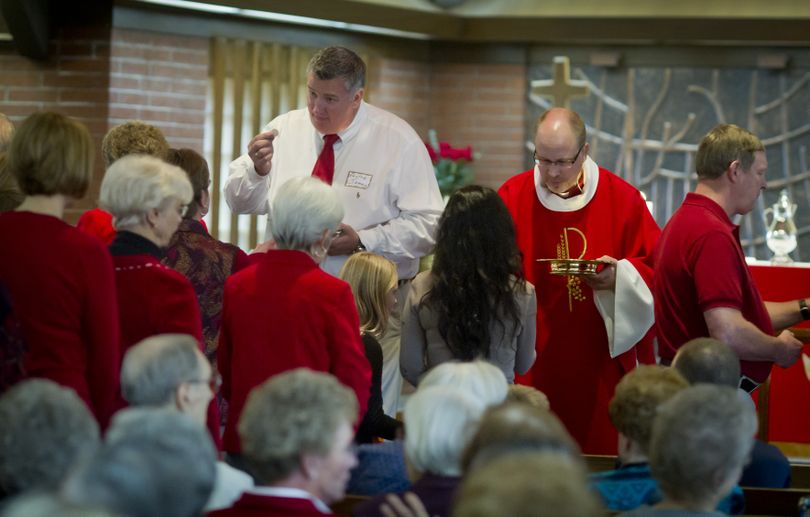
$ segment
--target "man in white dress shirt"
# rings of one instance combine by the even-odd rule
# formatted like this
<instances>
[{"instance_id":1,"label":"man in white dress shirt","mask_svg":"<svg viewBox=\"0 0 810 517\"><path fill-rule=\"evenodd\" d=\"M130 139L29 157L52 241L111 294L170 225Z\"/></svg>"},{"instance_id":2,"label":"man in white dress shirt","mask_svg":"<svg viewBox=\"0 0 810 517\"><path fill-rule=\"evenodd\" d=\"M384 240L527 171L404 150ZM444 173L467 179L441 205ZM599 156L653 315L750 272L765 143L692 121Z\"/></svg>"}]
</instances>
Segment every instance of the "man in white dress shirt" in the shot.
<instances>
[{"instance_id":1,"label":"man in white dress shirt","mask_svg":"<svg viewBox=\"0 0 810 517\"><path fill-rule=\"evenodd\" d=\"M266 214L279 188L287 179L310 175L324 147L324 136L336 134L339 138L334 144L334 177L332 184L342 199L346 213L341 235L333 240L324 268L335 275L347 257L361 245L367 250L387 257L397 264L400 279L410 279L417 273L419 257L429 253L434 243L434 233L442 208L441 198L429 156L422 140L406 122L394 115L364 102L365 64L353 51L340 47L328 47L315 54L307 68L307 108L292 111L275 118L248 144L248 152L232 162L224 190L226 201L234 212Z\"/></svg>"},{"instance_id":2,"label":"man in white dress shirt","mask_svg":"<svg viewBox=\"0 0 810 517\"><path fill-rule=\"evenodd\" d=\"M364 102L365 64L352 50L340 47L327 47L314 54L307 68L307 108L295 110L274 118L248 145L248 152L232 162L224 190L226 201L235 213L267 214L279 187L290 178L313 175L325 178L317 171L324 161L330 170L332 187L338 192L345 209L345 217L339 233L332 242L322 266L329 273L336 274L349 255L355 251L366 250L386 257L397 265L400 280L410 280L418 272L419 258L429 253L434 243L434 234L443 206L431 161L424 144L413 128L399 117ZM383 395L386 413L395 413L401 380L398 372L399 322L397 316L381 343L384 352ZM401 285L400 301L405 298L407 286Z\"/></svg>"}]
</instances>

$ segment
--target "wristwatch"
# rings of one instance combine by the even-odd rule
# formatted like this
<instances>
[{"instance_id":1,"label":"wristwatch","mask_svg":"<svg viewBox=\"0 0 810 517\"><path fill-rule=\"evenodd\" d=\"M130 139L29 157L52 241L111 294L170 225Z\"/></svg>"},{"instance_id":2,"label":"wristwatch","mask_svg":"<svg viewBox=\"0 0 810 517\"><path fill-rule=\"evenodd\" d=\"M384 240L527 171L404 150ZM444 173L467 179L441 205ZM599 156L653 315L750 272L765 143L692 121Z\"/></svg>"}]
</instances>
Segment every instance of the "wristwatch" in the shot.
<instances>
[{"instance_id":1,"label":"wristwatch","mask_svg":"<svg viewBox=\"0 0 810 517\"><path fill-rule=\"evenodd\" d=\"M810 309L807 304L804 298L798 301L800 313L803 319L806 320L810 320Z\"/></svg>"},{"instance_id":2,"label":"wristwatch","mask_svg":"<svg viewBox=\"0 0 810 517\"><path fill-rule=\"evenodd\" d=\"M355 253L362 252L366 251L366 248L358 236L357 244L352 253Z\"/></svg>"}]
</instances>

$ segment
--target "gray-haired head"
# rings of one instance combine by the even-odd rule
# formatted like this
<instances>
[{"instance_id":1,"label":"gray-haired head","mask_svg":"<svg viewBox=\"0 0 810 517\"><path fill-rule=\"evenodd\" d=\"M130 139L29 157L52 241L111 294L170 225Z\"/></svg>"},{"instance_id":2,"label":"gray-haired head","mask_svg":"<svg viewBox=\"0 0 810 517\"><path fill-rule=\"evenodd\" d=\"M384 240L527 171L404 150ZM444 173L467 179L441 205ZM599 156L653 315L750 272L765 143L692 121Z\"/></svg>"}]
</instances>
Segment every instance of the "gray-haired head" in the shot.
<instances>
[{"instance_id":1,"label":"gray-haired head","mask_svg":"<svg viewBox=\"0 0 810 517\"><path fill-rule=\"evenodd\" d=\"M319 80L331 80L339 77L344 80L347 92L353 93L360 88L364 87L365 83L366 66L362 59L354 52L344 47L334 46L324 48L315 53L307 65L307 75L312 74Z\"/></svg>"},{"instance_id":2,"label":"gray-haired head","mask_svg":"<svg viewBox=\"0 0 810 517\"><path fill-rule=\"evenodd\" d=\"M324 256L326 251L315 249L317 243L336 231L344 215L344 210L336 193L331 187L320 180L312 177L289 179L280 187L272 205L270 219L270 228L278 248L304 251L315 256Z\"/></svg>"},{"instance_id":3,"label":"gray-haired head","mask_svg":"<svg viewBox=\"0 0 810 517\"><path fill-rule=\"evenodd\" d=\"M239 420L238 429L243 451L258 478L264 483L272 484L284 479L300 468L302 456L309 454L324 457L333 445L338 427L343 423L353 423L357 415L357 403L354 393L329 374L299 368L273 376L251 392Z\"/></svg>"},{"instance_id":4,"label":"gray-haired head","mask_svg":"<svg viewBox=\"0 0 810 517\"><path fill-rule=\"evenodd\" d=\"M700 384L682 390L661 406L653 426L649 457L652 473L667 498L682 504L705 505L716 504L738 480L752 447L757 426L756 414L738 395L738 390L723 386Z\"/></svg>"},{"instance_id":5,"label":"gray-haired head","mask_svg":"<svg viewBox=\"0 0 810 517\"><path fill-rule=\"evenodd\" d=\"M739 382L741 372L739 358L731 348L718 340L704 337L691 340L682 346L678 351L673 361L672 365L690 384L705 383L721 385L736 388Z\"/></svg>"},{"instance_id":6,"label":"gray-haired head","mask_svg":"<svg viewBox=\"0 0 810 517\"><path fill-rule=\"evenodd\" d=\"M100 204L113 215L115 228L119 230L125 230L146 222L147 214L153 210L166 208L171 200L178 200L186 204L192 201L193 195L192 187L187 175L182 169L152 156L142 155L127 155L117 160L108 168L102 181L100 193Z\"/></svg>"},{"instance_id":7,"label":"gray-haired head","mask_svg":"<svg viewBox=\"0 0 810 517\"><path fill-rule=\"evenodd\" d=\"M119 514L131 517L188 517L200 515L212 491L216 475L216 452L207 431L187 416L170 410L133 408L117 413L108 432L105 444L94 457L82 465L65 483L61 493L70 502L109 509Z\"/></svg>"},{"instance_id":8,"label":"gray-haired head","mask_svg":"<svg viewBox=\"0 0 810 517\"><path fill-rule=\"evenodd\" d=\"M432 386L424 388L420 387L409 399L405 407L405 454L409 467L419 473L431 473L444 476L459 476L461 472L460 462L463 449L474 431L482 412L482 405L469 395L457 388L449 386Z\"/></svg>"},{"instance_id":9,"label":"gray-haired head","mask_svg":"<svg viewBox=\"0 0 810 517\"><path fill-rule=\"evenodd\" d=\"M506 398L508 391L508 384L504 374L499 368L484 360L477 360L466 362L446 362L438 365L426 373L419 383L419 389L435 386L449 386L454 387L468 394L482 406L481 411L491 406L502 403Z\"/></svg>"},{"instance_id":10,"label":"gray-haired head","mask_svg":"<svg viewBox=\"0 0 810 517\"><path fill-rule=\"evenodd\" d=\"M74 391L44 379L30 379L17 384L0 397L0 487L7 495L37 489L54 489L66 475L84 456L93 452L99 445L99 427L87 407Z\"/></svg>"},{"instance_id":11,"label":"gray-haired head","mask_svg":"<svg viewBox=\"0 0 810 517\"><path fill-rule=\"evenodd\" d=\"M177 389L182 383L202 379L199 345L194 337L184 334L164 334L146 338L127 350L123 359L121 371L121 388L124 399L132 406L165 406L173 403Z\"/></svg>"}]
</instances>

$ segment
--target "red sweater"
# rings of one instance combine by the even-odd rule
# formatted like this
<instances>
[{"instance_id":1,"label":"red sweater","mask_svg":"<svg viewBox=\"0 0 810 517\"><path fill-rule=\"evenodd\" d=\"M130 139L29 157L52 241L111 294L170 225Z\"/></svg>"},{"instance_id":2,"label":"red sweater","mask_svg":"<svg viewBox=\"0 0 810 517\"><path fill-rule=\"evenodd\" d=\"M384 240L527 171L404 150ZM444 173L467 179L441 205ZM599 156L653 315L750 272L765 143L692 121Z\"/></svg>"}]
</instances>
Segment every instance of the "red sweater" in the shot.
<instances>
[{"instance_id":1,"label":"red sweater","mask_svg":"<svg viewBox=\"0 0 810 517\"><path fill-rule=\"evenodd\" d=\"M28 376L46 378L73 389L87 404L103 428L111 415L119 388L118 315L112 262L102 244L55 217L27 212L7 212L0 215L0 240L5 243L0 254L0 281L7 287L28 348L23 364Z\"/></svg>"},{"instance_id":2,"label":"red sweater","mask_svg":"<svg viewBox=\"0 0 810 517\"><path fill-rule=\"evenodd\" d=\"M222 393L230 405L223 438L225 452L240 453L241 449L236 429L238 420L249 392L273 375L299 367L330 373L355 392L359 403L359 418L365 413L370 391L371 373L359 332L359 320L349 284L322 271L310 257L300 251L270 250L257 264L235 274L226 281L218 358L219 370L223 378Z\"/></svg>"},{"instance_id":3,"label":"red sweater","mask_svg":"<svg viewBox=\"0 0 810 517\"><path fill-rule=\"evenodd\" d=\"M128 349L143 339L157 334L182 333L194 336L202 346L202 325L195 291L189 280L178 272L162 264L156 254L160 253L159 248L145 239L129 232L119 232L110 250L113 254L119 309L121 354L122 359ZM218 410L213 402L209 407L208 426L216 445L220 445ZM119 398L119 407L125 406L123 399ZM133 252L127 256L121 253Z\"/></svg>"}]
</instances>

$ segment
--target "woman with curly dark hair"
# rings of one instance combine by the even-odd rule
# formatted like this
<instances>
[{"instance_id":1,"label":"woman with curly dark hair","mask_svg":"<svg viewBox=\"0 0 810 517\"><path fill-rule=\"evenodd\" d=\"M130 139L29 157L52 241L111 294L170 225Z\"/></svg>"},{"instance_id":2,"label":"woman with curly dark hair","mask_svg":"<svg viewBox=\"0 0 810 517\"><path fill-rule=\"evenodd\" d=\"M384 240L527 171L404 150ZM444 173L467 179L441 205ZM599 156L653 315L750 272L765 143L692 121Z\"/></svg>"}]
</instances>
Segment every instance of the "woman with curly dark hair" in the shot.
<instances>
[{"instance_id":1,"label":"woman with curly dark hair","mask_svg":"<svg viewBox=\"0 0 810 517\"><path fill-rule=\"evenodd\" d=\"M400 367L404 378L416 385L421 374L440 363L455 360L467 361L480 358L488 360L502 369L508 381L513 383L515 373L524 374L535 361L535 332L536 298L534 287L523 279L520 253L517 247L512 219L506 207L494 190L480 186L469 186L458 190L450 199L439 224L432 270L418 274L413 283L404 308L400 356Z\"/></svg>"}]
</instances>

